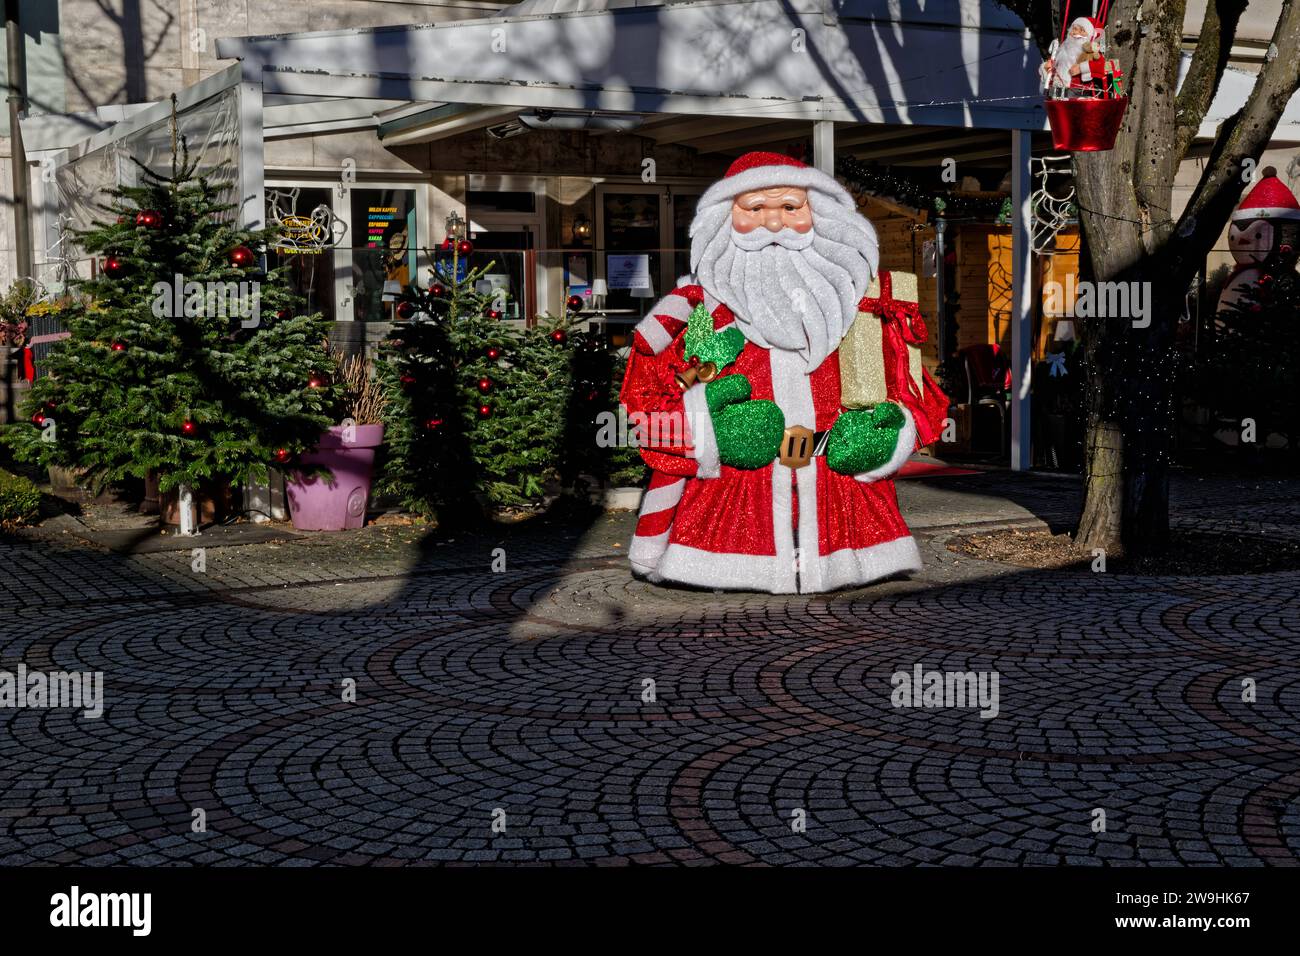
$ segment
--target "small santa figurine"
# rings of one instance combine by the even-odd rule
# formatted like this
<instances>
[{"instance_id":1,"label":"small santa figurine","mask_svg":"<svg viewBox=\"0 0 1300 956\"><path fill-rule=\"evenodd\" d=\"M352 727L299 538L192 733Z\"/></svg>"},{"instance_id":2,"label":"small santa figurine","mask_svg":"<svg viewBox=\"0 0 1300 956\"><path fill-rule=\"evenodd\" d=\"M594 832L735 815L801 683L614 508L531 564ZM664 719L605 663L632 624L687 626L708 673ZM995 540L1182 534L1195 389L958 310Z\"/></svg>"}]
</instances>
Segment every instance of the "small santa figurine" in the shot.
<instances>
[{"instance_id":1,"label":"small santa figurine","mask_svg":"<svg viewBox=\"0 0 1300 956\"><path fill-rule=\"evenodd\" d=\"M893 301L886 273L877 277L878 239L846 190L831 176L786 155L758 152L744 155L701 197L690 229L692 273L638 324L621 397L631 421L684 422L682 430L656 426L640 437L641 452L652 472L629 555L634 573L654 581L672 581L707 587L787 593L817 592L857 585L921 567L920 554L899 511L892 479L915 449L938 438L948 402L926 372L909 374L909 347L925 337L916 304ZM844 405L838 349L855 321L874 322L872 342L880 343L881 400L863 408ZM875 278L876 298L864 299Z\"/></svg>"},{"instance_id":2,"label":"small santa figurine","mask_svg":"<svg viewBox=\"0 0 1300 956\"><path fill-rule=\"evenodd\" d=\"M1114 82L1118 86L1122 73L1117 62L1105 57L1104 28L1097 18L1079 17L1072 22L1064 41L1054 41L1047 60L1042 67L1045 89L1063 94L1069 91L1077 95L1085 92L1092 96L1103 92Z\"/></svg>"},{"instance_id":3,"label":"small santa figurine","mask_svg":"<svg viewBox=\"0 0 1300 956\"><path fill-rule=\"evenodd\" d=\"M1261 172L1261 179L1247 194L1230 218L1228 245L1235 263L1224 285L1218 303L1218 312L1251 302L1286 272L1294 272L1300 253L1300 204L1293 193L1277 175L1274 167L1265 167Z\"/></svg>"}]
</instances>

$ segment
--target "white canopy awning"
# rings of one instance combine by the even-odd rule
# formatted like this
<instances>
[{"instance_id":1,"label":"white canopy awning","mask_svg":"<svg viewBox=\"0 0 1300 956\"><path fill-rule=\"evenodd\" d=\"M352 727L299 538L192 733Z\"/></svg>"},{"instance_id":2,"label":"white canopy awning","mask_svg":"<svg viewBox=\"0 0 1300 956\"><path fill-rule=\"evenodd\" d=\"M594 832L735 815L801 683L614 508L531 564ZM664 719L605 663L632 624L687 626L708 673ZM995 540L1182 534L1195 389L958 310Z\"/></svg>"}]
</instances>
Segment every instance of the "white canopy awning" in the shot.
<instances>
[{"instance_id":1,"label":"white canopy awning","mask_svg":"<svg viewBox=\"0 0 1300 956\"><path fill-rule=\"evenodd\" d=\"M237 59L261 74L266 94L318 94L523 108L906 124L1003 129L1040 129L1045 126L1037 79L1040 56L1019 20L991 1L935 0L914 11L865 0L697 0L687 3L647 3L634 0L525 0L497 17L408 26L217 40L218 56Z\"/></svg>"}]
</instances>

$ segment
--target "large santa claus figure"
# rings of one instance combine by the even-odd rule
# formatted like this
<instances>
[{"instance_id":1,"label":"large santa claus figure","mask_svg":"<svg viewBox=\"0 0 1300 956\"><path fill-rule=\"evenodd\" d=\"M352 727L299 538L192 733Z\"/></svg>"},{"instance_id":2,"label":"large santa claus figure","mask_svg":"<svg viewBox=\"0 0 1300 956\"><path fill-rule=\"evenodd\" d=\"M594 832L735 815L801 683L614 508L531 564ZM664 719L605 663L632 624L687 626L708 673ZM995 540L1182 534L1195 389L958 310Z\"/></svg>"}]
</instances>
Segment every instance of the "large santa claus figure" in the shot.
<instances>
[{"instance_id":1,"label":"large santa claus figure","mask_svg":"<svg viewBox=\"0 0 1300 956\"><path fill-rule=\"evenodd\" d=\"M919 314L895 307L884 275L876 299L864 301L878 266L877 233L834 177L774 152L741 156L701 198L690 230L692 274L639 322L621 396L631 420L654 423L640 435L641 453L653 471L629 554L634 572L651 580L776 593L817 592L857 585L921 567L919 552L898 510L892 477L915 449L937 438L948 403L928 376L909 374L909 344L918 341ZM875 327L885 399L860 409L843 405L838 347L861 312Z\"/></svg>"}]
</instances>

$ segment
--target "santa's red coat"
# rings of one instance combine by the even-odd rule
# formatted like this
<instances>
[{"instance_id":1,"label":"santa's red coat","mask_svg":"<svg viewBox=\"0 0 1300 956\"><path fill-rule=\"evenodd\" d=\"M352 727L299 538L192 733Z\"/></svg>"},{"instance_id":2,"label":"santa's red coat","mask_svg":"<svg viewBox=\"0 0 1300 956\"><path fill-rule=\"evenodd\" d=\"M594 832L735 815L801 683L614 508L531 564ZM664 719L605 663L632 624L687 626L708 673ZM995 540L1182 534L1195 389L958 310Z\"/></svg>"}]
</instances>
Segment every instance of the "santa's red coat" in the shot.
<instances>
[{"instance_id":1,"label":"santa's red coat","mask_svg":"<svg viewBox=\"0 0 1300 956\"><path fill-rule=\"evenodd\" d=\"M937 434L948 403L927 374L923 390L912 384L904 362L885 361L887 395L904 409L907 421L891 461L870 473L853 477L831 471L823 454L796 470L776 462L751 471L718 464L701 384L684 394L673 378L686 364L683 341L687 318L695 304L703 300L719 330L733 323L731 312L696 285L683 285L665 297L638 326L621 394L631 422L645 426L640 450L652 473L629 554L634 571L654 581L669 580L701 586L787 593L824 591L861 584L921 567L920 554L900 513L891 477L918 445L918 430L927 443ZM798 354L747 343L729 373L743 373L752 385L752 398L776 401L787 424L828 431L842 410L838 351L809 374ZM885 335L886 347L904 348L898 336Z\"/></svg>"}]
</instances>

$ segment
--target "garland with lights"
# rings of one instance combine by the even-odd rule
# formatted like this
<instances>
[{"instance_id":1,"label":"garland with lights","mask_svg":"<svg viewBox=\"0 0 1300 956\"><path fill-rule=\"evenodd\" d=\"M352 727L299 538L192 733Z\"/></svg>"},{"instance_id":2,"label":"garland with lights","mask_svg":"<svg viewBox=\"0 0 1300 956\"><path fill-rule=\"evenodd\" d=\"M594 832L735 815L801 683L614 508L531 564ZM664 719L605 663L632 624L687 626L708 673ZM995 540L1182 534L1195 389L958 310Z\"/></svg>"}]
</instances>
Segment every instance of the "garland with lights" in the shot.
<instances>
[{"instance_id":1,"label":"garland with lights","mask_svg":"<svg viewBox=\"0 0 1300 956\"><path fill-rule=\"evenodd\" d=\"M836 175L851 192L859 192L892 200L919 210L925 210L948 219L969 219L998 223L1010 222L1010 197L971 196L955 190L937 191L898 171L894 167L868 165L848 155L836 160Z\"/></svg>"}]
</instances>

